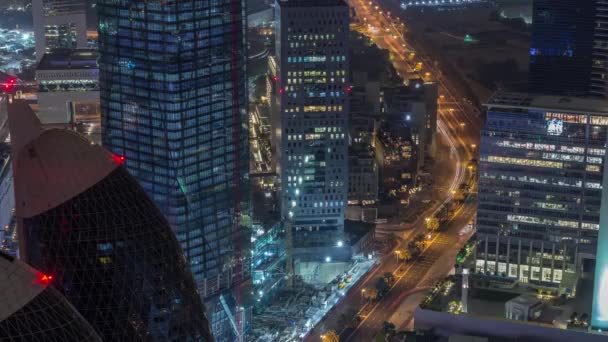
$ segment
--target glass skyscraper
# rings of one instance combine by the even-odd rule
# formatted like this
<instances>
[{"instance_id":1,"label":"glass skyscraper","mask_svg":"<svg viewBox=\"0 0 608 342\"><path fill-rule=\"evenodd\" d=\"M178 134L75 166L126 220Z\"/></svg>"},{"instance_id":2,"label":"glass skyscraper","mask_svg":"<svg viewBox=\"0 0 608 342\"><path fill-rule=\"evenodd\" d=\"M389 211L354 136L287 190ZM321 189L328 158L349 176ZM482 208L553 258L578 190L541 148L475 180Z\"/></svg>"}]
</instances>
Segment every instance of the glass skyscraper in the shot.
<instances>
[{"instance_id":1,"label":"glass skyscraper","mask_svg":"<svg viewBox=\"0 0 608 342\"><path fill-rule=\"evenodd\" d=\"M66 49L85 48L87 43L86 36L86 22L85 1L77 0L32 0L32 11L36 45L35 49L36 55L36 60L39 62L46 53L56 49Z\"/></svg>"},{"instance_id":2,"label":"glass skyscraper","mask_svg":"<svg viewBox=\"0 0 608 342\"><path fill-rule=\"evenodd\" d=\"M19 202L16 212L21 246L19 256L45 274L42 279L53 284L90 324L104 341L212 341L211 330L191 273L172 230L159 210L145 193L134 177L122 166L123 158L109 153L80 134L66 129L53 129L42 131L34 124L36 120L32 112L30 117L13 115L9 117L13 142L13 160L15 180L15 197Z\"/></svg>"},{"instance_id":3,"label":"glass skyscraper","mask_svg":"<svg viewBox=\"0 0 608 342\"><path fill-rule=\"evenodd\" d=\"M277 3L276 55L279 62L279 75L276 81L280 87L278 91L279 105L275 114L273 132L276 143L276 155L281 182L282 216L291 219L295 234L294 245L296 258L303 261L315 261L345 259L351 255L336 247L343 238L348 189L348 165L349 61L349 10L347 4L340 0L297 0Z\"/></svg>"},{"instance_id":4,"label":"glass skyscraper","mask_svg":"<svg viewBox=\"0 0 608 342\"><path fill-rule=\"evenodd\" d=\"M246 291L237 290L249 276L248 189L248 131L245 35L245 13L244 0L174 0L153 1L126 0L98 0L97 4L99 19L100 84L102 115L102 144L117 155L124 157L127 170L134 175L168 220L175 232L193 272L200 295L205 299L217 341L232 340L244 326L241 309Z\"/></svg>"},{"instance_id":5,"label":"glass skyscraper","mask_svg":"<svg viewBox=\"0 0 608 342\"><path fill-rule=\"evenodd\" d=\"M558 1L544 0L533 0L533 16L532 33L530 49L530 64L529 83L531 92L558 95L590 95L607 97L608 93L608 58L606 54L608 47L607 24L608 5L602 0L562 0Z\"/></svg>"},{"instance_id":6,"label":"glass skyscraper","mask_svg":"<svg viewBox=\"0 0 608 342\"><path fill-rule=\"evenodd\" d=\"M608 106L605 101L510 93L497 93L487 103L487 120L481 133L479 173L479 205L477 217L477 231L479 242L476 259L476 272L500 282L520 282L555 288L565 292L572 292L584 260L595 258L599 222L605 150L608 128Z\"/></svg>"}]
</instances>

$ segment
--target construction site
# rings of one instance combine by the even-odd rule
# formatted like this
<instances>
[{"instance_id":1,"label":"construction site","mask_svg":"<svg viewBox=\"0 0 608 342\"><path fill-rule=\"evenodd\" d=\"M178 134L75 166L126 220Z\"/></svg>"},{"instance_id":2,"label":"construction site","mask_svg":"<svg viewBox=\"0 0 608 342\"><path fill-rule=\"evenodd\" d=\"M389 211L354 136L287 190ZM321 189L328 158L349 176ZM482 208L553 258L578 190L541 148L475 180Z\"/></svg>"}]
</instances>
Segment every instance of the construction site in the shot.
<instances>
[{"instance_id":1,"label":"construction site","mask_svg":"<svg viewBox=\"0 0 608 342\"><path fill-rule=\"evenodd\" d=\"M298 278L293 279L293 285L288 281L282 282L283 286L272 293L263 295L268 299L263 304L256 307L253 319L253 330L248 336L248 341L265 342L277 342L298 341L305 337L309 332L344 296L349 289L375 265L376 259L370 255L370 257L353 261L349 270L324 286L307 284Z\"/></svg>"}]
</instances>

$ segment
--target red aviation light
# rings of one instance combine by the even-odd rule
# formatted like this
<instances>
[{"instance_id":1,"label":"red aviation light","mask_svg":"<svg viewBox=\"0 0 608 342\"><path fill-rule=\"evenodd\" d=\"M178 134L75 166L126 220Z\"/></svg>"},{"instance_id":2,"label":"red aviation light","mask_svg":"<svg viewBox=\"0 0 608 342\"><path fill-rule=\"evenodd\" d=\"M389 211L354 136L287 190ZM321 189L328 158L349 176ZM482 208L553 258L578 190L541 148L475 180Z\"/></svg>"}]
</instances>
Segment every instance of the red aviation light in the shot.
<instances>
[{"instance_id":1,"label":"red aviation light","mask_svg":"<svg viewBox=\"0 0 608 342\"><path fill-rule=\"evenodd\" d=\"M274 82L278 82L279 80L280 79L276 76L274 76L273 79Z\"/></svg>"},{"instance_id":2,"label":"red aviation light","mask_svg":"<svg viewBox=\"0 0 608 342\"><path fill-rule=\"evenodd\" d=\"M49 285L53 280L55 278L51 275L50 275L42 273L38 273L37 277L34 281L35 284L37 284L45 286Z\"/></svg>"},{"instance_id":3,"label":"red aviation light","mask_svg":"<svg viewBox=\"0 0 608 342\"><path fill-rule=\"evenodd\" d=\"M279 93L282 94L286 93L285 92L285 91L282 87L280 90L279 88Z\"/></svg>"},{"instance_id":4,"label":"red aviation light","mask_svg":"<svg viewBox=\"0 0 608 342\"><path fill-rule=\"evenodd\" d=\"M125 156L120 155L112 154L112 158L117 165L121 165L123 164L125 160Z\"/></svg>"},{"instance_id":5,"label":"red aviation light","mask_svg":"<svg viewBox=\"0 0 608 342\"><path fill-rule=\"evenodd\" d=\"M9 91L7 90L11 90L14 86L16 82L16 79L14 78L10 78L11 79L7 79L9 80L1 85L3 85L3 89Z\"/></svg>"},{"instance_id":6,"label":"red aviation light","mask_svg":"<svg viewBox=\"0 0 608 342\"><path fill-rule=\"evenodd\" d=\"M352 87L351 86L347 86L345 89L346 92L349 93L352 91Z\"/></svg>"}]
</instances>

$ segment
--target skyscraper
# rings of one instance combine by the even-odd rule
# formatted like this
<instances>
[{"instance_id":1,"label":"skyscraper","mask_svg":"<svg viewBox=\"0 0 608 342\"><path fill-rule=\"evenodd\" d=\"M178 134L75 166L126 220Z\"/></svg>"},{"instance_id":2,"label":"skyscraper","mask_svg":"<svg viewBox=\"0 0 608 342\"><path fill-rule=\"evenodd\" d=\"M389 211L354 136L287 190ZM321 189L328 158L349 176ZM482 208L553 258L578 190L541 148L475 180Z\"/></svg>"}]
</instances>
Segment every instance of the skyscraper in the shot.
<instances>
[{"instance_id":1,"label":"skyscraper","mask_svg":"<svg viewBox=\"0 0 608 342\"><path fill-rule=\"evenodd\" d=\"M206 301L216 340L234 340L244 326L240 311L244 301L238 288L249 276L248 187L248 165L249 161L246 68L244 0L228 0L222 1L194 0L178 1L98 0L97 4L99 21L100 86L102 114L102 144L116 155L125 157L125 166L165 215L173 229L189 262L200 294Z\"/></svg>"},{"instance_id":2,"label":"skyscraper","mask_svg":"<svg viewBox=\"0 0 608 342\"><path fill-rule=\"evenodd\" d=\"M608 136L608 105L602 100L533 95L514 93L497 93L487 103L487 119L481 133L479 173L479 204L477 216L477 233L479 241L476 259L476 272L481 275L486 274L496 281L528 283L563 290L566 294L574 288L584 260L595 258L598 232L606 140Z\"/></svg>"},{"instance_id":3,"label":"skyscraper","mask_svg":"<svg viewBox=\"0 0 608 342\"><path fill-rule=\"evenodd\" d=\"M349 72L349 9L345 2L340 0L277 1L276 55L278 62L278 77L274 79L279 85L279 104L275 116L273 131L275 142L275 156L278 162L277 171L281 178L282 216L291 219L294 232L294 249L297 259L314 261L326 259L331 261L335 253L341 252L335 245L343 238L345 209L347 204L348 184L348 118L349 108L348 93L351 89L348 82Z\"/></svg>"},{"instance_id":4,"label":"skyscraper","mask_svg":"<svg viewBox=\"0 0 608 342\"><path fill-rule=\"evenodd\" d=\"M580 95L608 96L608 64L606 54L608 46L608 40L606 33L608 22L605 16L608 11L608 5L598 0L587 0L583 1L571 0L552 1L548 0L533 0L533 11L532 37L530 51L530 64L529 83L531 92L548 94L581 96Z\"/></svg>"},{"instance_id":5,"label":"skyscraper","mask_svg":"<svg viewBox=\"0 0 608 342\"><path fill-rule=\"evenodd\" d=\"M608 98L608 14L608 3L605 1L596 0L596 15L594 19L595 28L594 33L594 42L592 60L590 95Z\"/></svg>"},{"instance_id":6,"label":"skyscraper","mask_svg":"<svg viewBox=\"0 0 608 342\"><path fill-rule=\"evenodd\" d=\"M36 46L35 52L37 61L41 60L45 53L58 48L64 49L87 48L85 1L81 0L32 0L32 9Z\"/></svg>"},{"instance_id":7,"label":"skyscraper","mask_svg":"<svg viewBox=\"0 0 608 342\"><path fill-rule=\"evenodd\" d=\"M41 273L19 260L0 251L0 336L2 341L13 342L38 341L54 341L77 342L84 341L101 342L100 338L92 327L60 293L50 285L53 281L53 276Z\"/></svg>"},{"instance_id":8,"label":"skyscraper","mask_svg":"<svg viewBox=\"0 0 608 342\"><path fill-rule=\"evenodd\" d=\"M105 341L212 341L211 332L191 274L173 232L161 213L122 164L124 157L111 154L74 131L60 129L40 130L40 121L33 115L15 115L8 113L12 140L17 223L19 228L20 257L53 279L53 283Z\"/></svg>"}]
</instances>

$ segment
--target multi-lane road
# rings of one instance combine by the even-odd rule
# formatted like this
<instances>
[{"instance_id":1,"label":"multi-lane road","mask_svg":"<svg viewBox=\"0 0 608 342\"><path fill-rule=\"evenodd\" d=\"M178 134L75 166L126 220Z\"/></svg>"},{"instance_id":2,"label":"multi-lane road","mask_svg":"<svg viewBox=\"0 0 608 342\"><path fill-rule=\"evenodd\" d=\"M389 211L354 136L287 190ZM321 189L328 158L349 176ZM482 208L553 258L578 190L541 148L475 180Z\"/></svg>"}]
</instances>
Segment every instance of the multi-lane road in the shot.
<instances>
[{"instance_id":1,"label":"multi-lane road","mask_svg":"<svg viewBox=\"0 0 608 342\"><path fill-rule=\"evenodd\" d=\"M341 341L372 341L381 330L385 321L390 321L398 327L403 327L411 321L413 309L418 305L417 301L408 301L410 295L426 290L437 280L445 276L453 266L456 253L469 236L460 236L458 232L473 219L476 209L475 201L468 201L458 208L446 231L438 234L430 241L422 254L421 260L406 264L398 261L392 253L388 253L382 259L380 264L346 294L346 298L333 309L306 337L306 341L317 341L322 332L331 329L340 332ZM442 204L452 199L452 194L458 190L459 186L473 176L474 170L468 169L470 160L476 158L481 122L478 109L460 95L430 56L424 56L404 38L408 26L400 18L383 9L383 4L376 1L362 0L348 0L349 4L356 12L356 20L353 27L371 39L378 47L389 51L394 67L401 77L405 79L419 77L438 84L439 94L438 133L448 146L454 172L440 204L431 208L413 224L414 229L400 234L404 240L396 248L403 248L409 236L425 231L424 218L433 215ZM389 292L377 302L362 304L362 291L367 288L374 287L377 278L386 272L393 272L397 278ZM339 325L340 313L353 307L358 309L362 319L349 328Z\"/></svg>"}]
</instances>

